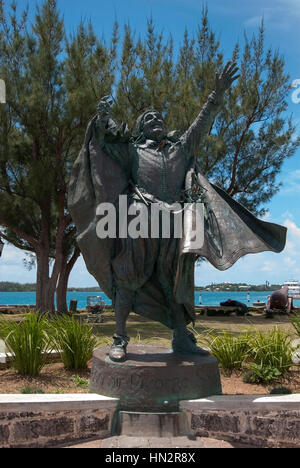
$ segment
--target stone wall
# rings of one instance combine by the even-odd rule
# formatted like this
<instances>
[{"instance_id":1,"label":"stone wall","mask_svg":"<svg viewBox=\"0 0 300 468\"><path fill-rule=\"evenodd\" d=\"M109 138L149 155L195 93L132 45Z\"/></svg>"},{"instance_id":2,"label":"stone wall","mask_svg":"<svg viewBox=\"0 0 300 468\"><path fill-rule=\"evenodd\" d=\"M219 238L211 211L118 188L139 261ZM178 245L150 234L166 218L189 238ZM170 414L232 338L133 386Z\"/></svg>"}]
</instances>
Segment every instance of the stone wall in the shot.
<instances>
[{"instance_id":1,"label":"stone wall","mask_svg":"<svg viewBox=\"0 0 300 468\"><path fill-rule=\"evenodd\" d=\"M87 439L108 437L111 433L111 425L117 404L117 400L90 394L88 395L0 395L0 448L38 448L50 447Z\"/></svg>"},{"instance_id":2,"label":"stone wall","mask_svg":"<svg viewBox=\"0 0 300 468\"><path fill-rule=\"evenodd\" d=\"M257 447L300 448L300 395L289 395L276 397L266 396L262 397L256 396L218 396L196 401L182 402L181 407L188 417L188 424L193 435L203 437L225 440L232 443L247 444Z\"/></svg>"}]
</instances>

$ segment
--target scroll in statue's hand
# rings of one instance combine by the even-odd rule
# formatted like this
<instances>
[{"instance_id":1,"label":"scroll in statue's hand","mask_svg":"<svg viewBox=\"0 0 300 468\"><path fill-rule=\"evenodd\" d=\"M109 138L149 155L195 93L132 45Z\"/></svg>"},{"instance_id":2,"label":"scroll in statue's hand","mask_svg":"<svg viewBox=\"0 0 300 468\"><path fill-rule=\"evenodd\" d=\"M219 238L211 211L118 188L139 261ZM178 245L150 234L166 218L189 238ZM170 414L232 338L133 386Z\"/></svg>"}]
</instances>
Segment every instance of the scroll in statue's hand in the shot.
<instances>
[{"instance_id":1,"label":"scroll in statue's hand","mask_svg":"<svg viewBox=\"0 0 300 468\"><path fill-rule=\"evenodd\" d=\"M111 105L113 101L110 98L110 96L106 96L102 98L101 99L97 106L97 113L99 121L105 126L108 122L111 116Z\"/></svg>"}]
</instances>

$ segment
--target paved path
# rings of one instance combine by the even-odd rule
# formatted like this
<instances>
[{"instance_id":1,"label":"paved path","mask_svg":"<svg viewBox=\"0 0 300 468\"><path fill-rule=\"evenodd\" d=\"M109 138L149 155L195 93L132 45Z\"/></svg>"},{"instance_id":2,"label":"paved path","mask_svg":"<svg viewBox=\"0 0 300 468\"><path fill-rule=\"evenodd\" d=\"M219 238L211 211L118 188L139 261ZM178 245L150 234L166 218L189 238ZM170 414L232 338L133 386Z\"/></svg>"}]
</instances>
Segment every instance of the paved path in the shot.
<instances>
[{"instance_id":1,"label":"paved path","mask_svg":"<svg viewBox=\"0 0 300 468\"><path fill-rule=\"evenodd\" d=\"M142 448L214 448L247 448L247 446L239 444L233 444L225 441L206 438L197 438L179 437L167 438L133 437L122 436L118 437L113 437L103 440L96 440L88 442L83 442L65 448Z\"/></svg>"}]
</instances>

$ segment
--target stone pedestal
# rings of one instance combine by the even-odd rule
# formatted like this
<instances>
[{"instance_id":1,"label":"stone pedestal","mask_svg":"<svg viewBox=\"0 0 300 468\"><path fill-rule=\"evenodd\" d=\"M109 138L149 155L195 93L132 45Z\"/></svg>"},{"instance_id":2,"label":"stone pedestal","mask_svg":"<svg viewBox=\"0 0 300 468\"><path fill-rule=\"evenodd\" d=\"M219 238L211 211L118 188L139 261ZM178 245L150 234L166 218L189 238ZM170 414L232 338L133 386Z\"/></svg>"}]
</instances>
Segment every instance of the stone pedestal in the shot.
<instances>
[{"instance_id":1,"label":"stone pedestal","mask_svg":"<svg viewBox=\"0 0 300 468\"><path fill-rule=\"evenodd\" d=\"M147 412L162 412L178 411L180 400L192 400L222 393L218 364L217 359L211 356L205 357L194 355L184 355L176 354L167 348L149 345L128 345L128 357L125 363L114 363L108 358L109 347L101 348L94 352L92 370L90 392L120 399L119 409L124 411Z\"/></svg>"}]
</instances>

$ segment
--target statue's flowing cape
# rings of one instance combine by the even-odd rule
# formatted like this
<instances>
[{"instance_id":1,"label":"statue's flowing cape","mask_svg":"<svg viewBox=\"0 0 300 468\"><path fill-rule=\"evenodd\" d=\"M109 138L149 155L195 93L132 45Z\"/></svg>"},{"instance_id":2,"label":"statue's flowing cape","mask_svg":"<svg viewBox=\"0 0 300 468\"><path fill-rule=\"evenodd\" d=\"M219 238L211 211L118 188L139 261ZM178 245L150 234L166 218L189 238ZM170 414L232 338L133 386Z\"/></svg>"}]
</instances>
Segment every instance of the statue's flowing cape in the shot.
<instances>
[{"instance_id":1,"label":"statue's flowing cape","mask_svg":"<svg viewBox=\"0 0 300 468\"><path fill-rule=\"evenodd\" d=\"M232 266L239 258L247 254L268 251L279 252L284 249L286 238L286 228L275 224L264 222L258 219L218 187L210 183L200 172L197 179L204 190L207 204L204 227L204 242L201 248L194 250L190 246L189 237L195 235L187 228L180 243L180 259L177 272L175 289L176 301L185 305L193 321L194 297L194 265L197 257L204 257L219 270L225 270ZM99 218L96 214L97 206L101 203L117 203L119 195L127 191L129 180L129 176L120 165L109 156L99 142L94 118L88 125L84 144L74 165L69 186L68 206L78 233L77 240L89 272L93 275L107 296L114 301L114 290L111 263L114 253L114 239L98 239L96 232L96 226ZM166 322L161 311L166 306L162 290L154 278L139 290L134 312L143 315L171 326L172 324ZM110 142L119 145L119 151L128 151L130 135L121 135L120 130L113 129L110 136ZM186 184L188 189L191 181L187 173Z\"/></svg>"}]
</instances>

